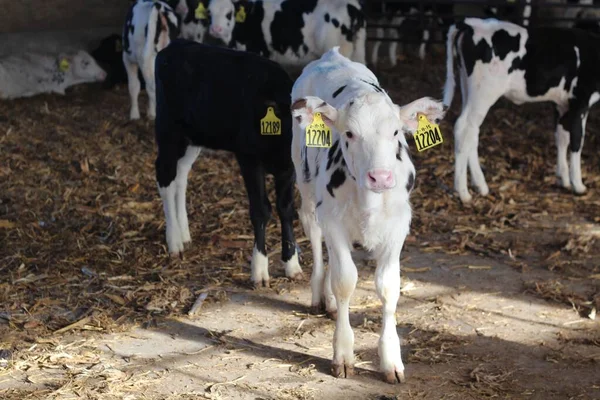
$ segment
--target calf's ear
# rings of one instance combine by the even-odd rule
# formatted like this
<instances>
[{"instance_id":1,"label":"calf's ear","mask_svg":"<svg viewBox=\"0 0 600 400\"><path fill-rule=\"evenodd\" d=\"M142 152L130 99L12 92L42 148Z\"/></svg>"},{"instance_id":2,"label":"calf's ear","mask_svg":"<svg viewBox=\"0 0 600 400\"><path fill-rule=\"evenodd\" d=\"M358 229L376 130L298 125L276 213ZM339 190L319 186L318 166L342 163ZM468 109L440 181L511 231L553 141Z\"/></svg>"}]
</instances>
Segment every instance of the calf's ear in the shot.
<instances>
[{"instance_id":1,"label":"calf's ear","mask_svg":"<svg viewBox=\"0 0 600 400\"><path fill-rule=\"evenodd\" d=\"M305 97L294 100L291 109L292 115L300 127L304 129L313 122L314 114L318 112L320 113L324 122L329 126L333 128L338 118L338 111L327 103L318 97L310 96Z\"/></svg>"},{"instance_id":2,"label":"calf's ear","mask_svg":"<svg viewBox=\"0 0 600 400\"><path fill-rule=\"evenodd\" d=\"M403 128L405 132L412 133L418 128L418 122L417 113L424 113L428 120L435 123L439 123L443 117L447 109L447 107L440 101L435 100L429 97L424 97L398 108L399 116L400 119L403 124Z\"/></svg>"}]
</instances>

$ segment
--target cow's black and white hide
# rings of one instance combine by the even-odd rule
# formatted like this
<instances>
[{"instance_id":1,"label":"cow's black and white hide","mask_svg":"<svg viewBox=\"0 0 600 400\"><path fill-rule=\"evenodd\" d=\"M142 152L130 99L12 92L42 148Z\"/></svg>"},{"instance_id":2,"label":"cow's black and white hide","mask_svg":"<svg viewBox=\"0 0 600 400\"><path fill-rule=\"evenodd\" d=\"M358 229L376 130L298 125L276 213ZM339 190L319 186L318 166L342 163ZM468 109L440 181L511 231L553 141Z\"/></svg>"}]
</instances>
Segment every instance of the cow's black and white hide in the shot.
<instances>
[{"instance_id":1,"label":"cow's black and white hide","mask_svg":"<svg viewBox=\"0 0 600 400\"><path fill-rule=\"evenodd\" d=\"M572 188L575 193L583 193L587 190L582 181L581 170L581 152L589 109L600 97L600 37L581 30L550 27L528 29L511 23L490 19L467 18L464 22L451 26L447 41L447 76L444 92L444 104L450 106L455 90L454 63L458 64L461 91L463 100L462 111L454 127L455 145L455 188L464 203L471 200L467 185L467 166L471 173L472 182L481 194L486 195L489 190L479 162L478 149L478 139L481 125L489 109L502 96L517 104L528 102L550 101L556 104L557 120L555 135L558 152L557 175L565 188ZM567 150L570 150L570 163L567 163Z\"/></svg>"},{"instance_id":2,"label":"cow's black and white hide","mask_svg":"<svg viewBox=\"0 0 600 400\"><path fill-rule=\"evenodd\" d=\"M254 52L285 65L302 66L319 57L334 46L339 46L341 53L358 62L365 63L366 22L359 0L261 0L253 1L211 0L209 6L211 22L209 33L225 42L231 48Z\"/></svg>"},{"instance_id":3,"label":"cow's black and white hide","mask_svg":"<svg viewBox=\"0 0 600 400\"><path fill-rule=\"evenodd\" d=\"M127 74L129 91L131 103L130 116L132 120L140 118L138 100L140 89L140 82L138 78L138 68L145 80L148 97L148 108L147 113L149 118L154 118L156 105L155 96L154 63L157 53L168 45L170 41L178 37L180 33L180 19L189 13L184 0L170 0L166 1L146 0L139 0L130 7L127 15L123 32L123 62Z\"/></svg>"},{"instance_id":4,"label":"cow's black and white hide","mask_svg":"<svg viewBox=\"0 0 600 400\"><path fill-rule=\"evenodd\" d=\"M387 382L394 383L404 380L404 368L400 353L400 343L396 328L395 312L400 292L400 253L410 225L411 211L409 199L415 180L415 168L411 160L404 132L413 132L417 127L417 114L424 113L432 122L443 116L441 103L425 97L401 107L395 105L368 68L341 55L336 47L306 66L294 85L292 92L294 124L292 155L302 202L300 216L306 235L310 238L314 263L311 281L313 307L320 308L323 301L326 311L331 315L337 315L333 344L332 372L336 376L345 377L353 371L353 334L349 319L349 302L357 282L357 270L351 255L354 243L359 243L374 254L377 261L375 280L376 291L383 304L382 330L379 342L380 367ZM316 112L322 113L324 122L332 129L331 148L307 147L305 130L312 122ZM329 269L326 277L323 265L322 235L325 239L329 258Z\"/></svg>"},{"instance_id":5,"label":"cow's black and white hide","mask_svg":"<svg viewBox=\"0 0 600 400\"><path fill-rule=\"evenodd\" d=\"M294 217L294 169L291 159L292 124L290 106L291 79L279 65L256 54L215 47L178 39L159 53L156 62L157 100L156 135L158 150L156 162L156 175L166 217L166 234L168 249L171 254L179 254L191 240L186 209L186 191L188 174L202 147L234 152L246 186L250 208L250 217L254 230L255 242L251 268L251 280L259 286L268 284L269 278L265 236L265 230L271 214L264 176L268 173L274 176L277 201L276 205L281 224L282 246L281 258L285 266L286 275L292 279L302 274L298 260L292 222ZM280 135L261 135L261 122L270 107L280 120Z\"/></svg>"}]
</instances>

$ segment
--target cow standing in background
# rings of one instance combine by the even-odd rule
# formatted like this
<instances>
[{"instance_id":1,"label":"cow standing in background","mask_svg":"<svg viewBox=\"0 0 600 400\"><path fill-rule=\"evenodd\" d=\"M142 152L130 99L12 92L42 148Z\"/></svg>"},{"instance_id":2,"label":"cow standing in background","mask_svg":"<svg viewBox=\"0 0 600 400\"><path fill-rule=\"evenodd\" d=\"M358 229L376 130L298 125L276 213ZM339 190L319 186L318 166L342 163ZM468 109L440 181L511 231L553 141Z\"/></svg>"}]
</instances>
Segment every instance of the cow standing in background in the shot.
<instances>
[{"instance_id":1,"label":"cow standing in background","mask_svg":"<svg viewBox=\"0 0 600 400\"><path fill-rule=\"evenodd\" d=\"M563 187L580 194L586 191L581 174L581 153L589 110L600 98L600 37L581 30L551 27L527 29L516 24L490 19L468 18L463 22L451 27L447 38L447 77L444 90L444 104L450 106L455 88L454 63L458 64L462 102L462 111L454 127L455 145L455 189L464 203L472 200L467 187L467 168L471 171L472 182L481 194L487 195L489 190L479 162L478 145L480 126L489 110L500 97L505 97L515 103L550 101L556 105L557 124L555 133L557 149L557 175ZM567 150L570 150L570 159L567 163Z\"/></svg>"},{"instance_id":2,"label":"cow standing in background","mask_svg":"<svg viewBox=\"0 0 600 400\"><path fill-rule=\"evenodd\" d=\"M339 46L342 54L358 62L365 63L366 22L359 0L285 0L253 1L211 0L209 6L211 22L209 33L224 42L229 47L256 53L287 66L303 66L320 56L335 46Z\"/></svg>"},{"instance_id":3,"label":"cow standing in background","mask_svg":"<svg viewBox=\"0 0 600 400\"><path fill-rule=\"evenodd\" d=\"M153 119L156 114L154 63L157 53L168 45L171 41L179 36L181 24L179 20L189 12L185 0L156 1L150 0L139 0L131 6L127 15L123 35L123 62L127 73L129 92L131 101L130 120L140 119L138 100L140 89L140 82L137 77L140 68L146 84L146 91L148 95L148 108L147 113L149 118Z\"/></svg>"}]
</instances>

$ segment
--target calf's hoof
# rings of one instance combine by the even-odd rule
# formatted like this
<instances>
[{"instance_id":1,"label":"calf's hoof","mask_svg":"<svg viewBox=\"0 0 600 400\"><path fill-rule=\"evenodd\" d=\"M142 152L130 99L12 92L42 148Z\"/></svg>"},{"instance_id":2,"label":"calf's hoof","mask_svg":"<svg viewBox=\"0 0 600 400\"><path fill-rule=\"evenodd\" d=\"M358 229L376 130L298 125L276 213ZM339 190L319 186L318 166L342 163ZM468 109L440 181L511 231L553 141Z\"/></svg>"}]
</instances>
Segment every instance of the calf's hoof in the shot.
<instances>
[{"instance_id":1,"label":"calf's hoof","mask_svg":"<svg viewBox=\"0 0 600 400\"><path fill-rule=\"evenodd\" d=\"M321 315L325 313L325 305L323 301L322 301L315 305L311 305L310 312L310 314L315 315Z\"/></svg>"},{"instance_id":2,"label":"calf's hoof","mask_svg":"<svg viewBox=\"0 0 600 400\"><path fill-rule=\"evenodd\" d=\"M337 310L327 310L326 313L327 317L334 321L336 321L337 320L338 314Z\"/></svg>"},{"instance_id":3,"label":"calf's hoof","mask_svg":"<svg viewBox=\"0 0 600 400\"><path fill-rule=\"evenodd\" d=\"M459 197L461 201L463 204L467 204L471 203L472 199L472 198L471 194L467 191L465 192L459 193Z\"/></svg>"},{"instance_id":4,"label":"calf's hoof","mask_svg":"<svg viewBox=\"0 0 600 400\"><path fill-rule=\"evenodd\" d=\"M404 370L394 369L390 371L388 371L383 373L385 382L391 384L404 383L405 379Z\"/></svg>"},{"instance_id":5,"label":"calf's hoof","mask_svg":"<svg viewBox=\"0 0 600 400\"><path fill-rule=\"evenodd\" d=\"M269 279L260 279L262 280L254 281L253 280L253 285L255 289L268 288L270 287L270 283Z\"/></svg>"},{"instance_id":6,"label":"calf's hoof","mask_svg":"<svg viewBox=\"0 0 600 400\"><path fill-rule=\"evenodd\" d=\"M347 378L353 375L354 375L354 366L349 364L343 363L340 364L332 363L331 370L332 375L337 378Z\"/></svg>"},{"instance_id":7,"label":"calf's hoof","mask_svg":"<svg viewBox=\"0 0 600 400\"><path fill-rule=\"evenodd\" d=\"M581 184L577 185L573 185L573 190L576 195L582 195L586 193L587 189L585 185Z\"/></svg>"}]
</instances>

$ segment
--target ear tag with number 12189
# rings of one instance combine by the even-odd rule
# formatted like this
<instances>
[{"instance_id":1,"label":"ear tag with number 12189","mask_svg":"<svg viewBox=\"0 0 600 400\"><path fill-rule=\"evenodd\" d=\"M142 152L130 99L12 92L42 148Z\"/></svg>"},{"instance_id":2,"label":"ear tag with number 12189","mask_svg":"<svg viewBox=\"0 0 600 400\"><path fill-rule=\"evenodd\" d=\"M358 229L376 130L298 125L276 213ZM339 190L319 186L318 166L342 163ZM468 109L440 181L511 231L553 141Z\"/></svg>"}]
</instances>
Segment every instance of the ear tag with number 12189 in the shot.
<instances>
[{"instance_id":1,"label":"ear tag with number 12189","mask_svg":"<svg viewBox=\"0 0 600 400\"><path fill-rule=\"evenodd\" d=\"M323 122L322 118L321 113L318 112L314 114L313 122L306 127L306 146L309 147L326 148L330 148L332 144L331 129Z\"/></svg>"},{"instance_id":2,"label":"ear tag with number 12189","mask_svg":"<svg viewBox=\"0 0 600 400\"><path fill-rule=\"evenodd\" d=\"M419 113L417 114L418 120L418 127L413 136L418 150L419 152L426 150L443 143L443 138L440 130L438 125L434 123L430 122L424 114Z\"/></svg>"},{"instance_id":3,"label":"ear tag with number 12189","mask_svg":"<svg viewBox=\"0 0 600 400\"><path fill-rule=\"evenodd\" d=\"M266 115L261 120L261 135L281 135L281 120L275 115L273 107L268 107Z\"/></svg>"}]
</instances>

